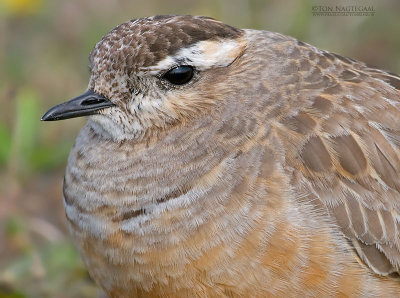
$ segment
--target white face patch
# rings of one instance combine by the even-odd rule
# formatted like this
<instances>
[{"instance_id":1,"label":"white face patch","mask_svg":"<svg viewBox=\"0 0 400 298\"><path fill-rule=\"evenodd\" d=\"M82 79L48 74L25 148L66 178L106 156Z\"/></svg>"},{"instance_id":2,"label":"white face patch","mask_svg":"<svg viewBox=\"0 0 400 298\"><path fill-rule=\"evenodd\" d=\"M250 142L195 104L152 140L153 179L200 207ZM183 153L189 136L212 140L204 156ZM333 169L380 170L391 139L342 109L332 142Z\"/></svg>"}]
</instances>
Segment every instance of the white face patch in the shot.
<instances>
[{"instance_id":1,"label":"white face patch","mask_svg":"<svg viewBox=\"0 0 400 298\"><path fill-rule=\"evenodd\" d=\"M163 60L160 61L157 65L141 69L142 71L146 71L151 74L154 75L158 73L162 70L167 70L178 65L190 65L201 71L214 67L223 67L227 66L235 60L244 50L244 43L239 40L205 40L197 43L188 48L181 49L173 56L169 56Z\"/></svg>"}]
</instances>

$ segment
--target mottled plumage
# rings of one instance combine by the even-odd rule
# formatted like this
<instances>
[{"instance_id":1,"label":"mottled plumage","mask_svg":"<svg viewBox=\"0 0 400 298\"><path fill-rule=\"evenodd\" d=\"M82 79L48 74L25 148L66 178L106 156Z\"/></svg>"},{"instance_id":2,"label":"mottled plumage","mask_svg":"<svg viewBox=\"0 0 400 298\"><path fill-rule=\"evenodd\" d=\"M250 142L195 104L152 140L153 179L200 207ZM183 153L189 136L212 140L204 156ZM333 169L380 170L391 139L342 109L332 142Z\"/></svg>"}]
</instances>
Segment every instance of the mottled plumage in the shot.
<instances>
[{"instance_id":1,"label":"mottled plumage","mask_svg":"<svg viewBox=\"0 0 400 298\"><path fill-rule=\"evenodd\" d=\"M127 22L115 28L98 43L90 56L92 74L89 85L91 92L108 99L110 107L96 110L80 133L70 155L64 182L64 202L73 237L93 279L112 297L184 297L351 296L392 297L400 294L400 77L371 67L363 63L318 49L281 34L252 30L239 30L208 18L187 16L159 16ZM165 73L181 65L194 67L193 78L186 84L173 84L165 79Z\"/></svg>"}]
</instances>

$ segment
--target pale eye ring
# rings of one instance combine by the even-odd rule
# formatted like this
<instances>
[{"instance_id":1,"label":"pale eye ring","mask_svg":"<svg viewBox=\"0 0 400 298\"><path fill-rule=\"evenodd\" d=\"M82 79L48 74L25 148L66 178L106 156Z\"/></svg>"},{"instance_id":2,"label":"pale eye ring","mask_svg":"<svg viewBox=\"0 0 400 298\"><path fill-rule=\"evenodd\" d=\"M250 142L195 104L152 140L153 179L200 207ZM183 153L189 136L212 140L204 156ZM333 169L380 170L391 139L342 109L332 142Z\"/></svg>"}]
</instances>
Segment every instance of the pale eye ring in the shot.
<instances>
[{"instance_id":1,"label":"pale eye ring","mask_svg":"<svg viewBox=\"0 0 400 298\"><path fill-rule=\"evenodd\" d=\"M192 66L188 65L182 65L173 68L166 72L162 77L162 79L164 79L174 85L183 85L187 83L192 79L194 74L194 70Z\"/></svg>"}]
</instances>

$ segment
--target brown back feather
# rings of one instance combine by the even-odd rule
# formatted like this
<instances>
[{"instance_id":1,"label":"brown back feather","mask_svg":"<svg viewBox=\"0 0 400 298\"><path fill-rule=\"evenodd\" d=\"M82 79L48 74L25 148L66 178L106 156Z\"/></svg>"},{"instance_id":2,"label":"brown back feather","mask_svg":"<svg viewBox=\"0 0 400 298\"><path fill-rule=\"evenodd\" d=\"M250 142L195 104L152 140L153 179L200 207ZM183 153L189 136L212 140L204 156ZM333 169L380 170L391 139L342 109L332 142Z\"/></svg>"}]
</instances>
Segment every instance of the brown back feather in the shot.
<instances>
[{"instance_id":1,"label":"brown back feather","mask_svg":"<svg viewBox=\"0 0 400 298\"><path fill-rule=\"evenodd\" d=\"M305 68L299 67L306 72L300 90L320 88L321 92L310 98L308 106L300 108L298 115L285 117L281 120L283 139L289 140L303 134L296 153L287 153L287 164L301 173L299 178L293 179L294 186L298 189L307 189L326 208L345 236L352 244L360 259L376 273L384 276L400 273L400 78L396 75L373 69L359 62L328 53L309 55L308 62L298 64L310 66ZM336 66L329 74L323 66L330 66L330 61ZM317 68L320 74L318 80L306 80L314 75ZM287 128L295 133L287 134ZM307 45L299 44L303 49Z\"/></svg>"}]
</instances>

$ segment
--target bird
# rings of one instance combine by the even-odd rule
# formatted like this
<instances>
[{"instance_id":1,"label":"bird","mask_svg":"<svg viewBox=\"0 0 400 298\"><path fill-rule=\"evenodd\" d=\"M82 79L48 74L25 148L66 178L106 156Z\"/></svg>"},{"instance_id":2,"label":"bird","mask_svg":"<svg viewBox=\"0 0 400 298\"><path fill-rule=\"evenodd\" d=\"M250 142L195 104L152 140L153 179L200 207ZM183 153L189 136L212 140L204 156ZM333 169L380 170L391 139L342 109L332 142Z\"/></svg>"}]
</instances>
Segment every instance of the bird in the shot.
<instances>
[{"instance_id":1,"label":"bird","mask_svg":"<svg viewBox=\"0 0 400 298\"><path fill-rule=\"evenodd\" d=\"M362 62L323 50L291 37L268 31L236 28L208 17L184 15L160 15L131 20L114 28L97 43L89 57L90 78L87 91L80 96L51 108L41 119L47 121L89 116L70 151L63 186L63 202L72 237L93 280L111 297L400 297L400 77Z\"/></svg>"}]
</instances>

